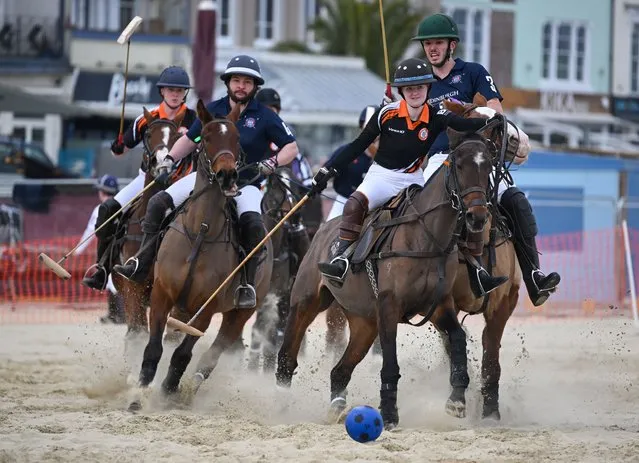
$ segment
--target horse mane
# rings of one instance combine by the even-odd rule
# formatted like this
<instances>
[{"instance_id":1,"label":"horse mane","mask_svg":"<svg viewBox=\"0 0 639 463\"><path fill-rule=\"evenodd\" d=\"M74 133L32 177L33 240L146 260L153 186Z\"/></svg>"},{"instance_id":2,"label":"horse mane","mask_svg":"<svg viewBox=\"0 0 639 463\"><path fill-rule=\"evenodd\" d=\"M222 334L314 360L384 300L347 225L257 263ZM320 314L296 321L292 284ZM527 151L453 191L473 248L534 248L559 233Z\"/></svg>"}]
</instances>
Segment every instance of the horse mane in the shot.
<instances>
[{"instance_id":1,"label":"horse mane","mask_svg":"<svg viewBox=\"0 0 639 463\"><path fill-rule=\"evenodd\" d=\"M226 117L229 120L234 123L236 123L239 119L240 112L241 106L240 104L235 104L234 108L231 111Z\"/></svg>"}]
</instances>

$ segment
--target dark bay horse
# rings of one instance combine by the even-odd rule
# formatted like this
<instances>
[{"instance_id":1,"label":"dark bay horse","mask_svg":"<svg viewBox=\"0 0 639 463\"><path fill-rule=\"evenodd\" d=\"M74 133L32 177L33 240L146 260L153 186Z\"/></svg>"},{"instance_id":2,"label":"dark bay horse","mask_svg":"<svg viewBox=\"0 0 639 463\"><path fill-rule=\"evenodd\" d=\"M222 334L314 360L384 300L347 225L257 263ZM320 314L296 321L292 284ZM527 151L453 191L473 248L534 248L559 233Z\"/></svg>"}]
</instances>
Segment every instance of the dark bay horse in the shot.
<instances>
[{"instance_id":1,"label":"dark bay horse","mask_svg":"<svg viewBox=\"0 0 639 463\"><path fill-rule=\"evenodd\" d=\"M170 310L176 305L191 317L241 261L238 251L238 233L235 227L235 208L230 206L232 196L237 194L237 164L240 158L239 133L235 124L239 115L239 105L224 119L214 119L200 99L197 105L198 118L202 121L202 148L198 159L197 178L193 192L187 204L172 222L160 245L154 270L154 278L150 301L150 336L144 354L138 385L144 388L154 379L162 353L162 336ZM220 329L212 345L199 361L194 379L194 392L213 370L221 354L239 337L246 322L256 309L234 309L234 291L240 279L239 272L237 277L212 300L192 325L203 333L208 327L214 313L223 313L223 319ZM198 338L187 334L172 355L167 375L162 384L163 393L170 394L176 392L184 372L192 357L192 350ZM268 292L272 269L272 246L267 243L265 256L258 269L256 285L258 307ZM193 256L193 243L199 230L206 230L199 251ZM140 399L135 399L130 405L129 410L138 410L141 406Z\"/></svg>"},{"instance_id":2,"label":"dark bay horse","mask_svg":"<svg viewBox=\"0 0 639 463\"><path fill-rule=\"evenodd\" d=\"M476 298L470 288L468 269L460 252L460 262L452 294L456 312L462 311L472 315L482 313L485 323L482 338L483 351L481 373L482 380L481 389L483 400L483 418L500 419L498 399L499 383L501 372L499 354L503 332L506 324L516 307L521 283L521 275L513 243L502 230L497 229L494 243L491 250L490 235L491 227L486 227L484 234L484 248L483 261L489 264L495 274L508 276L509 280L494 291L486 298ZM333 303L327 312L327 334L326 341L327 348L343 351L346 321L339 305ZM493 117L486 105L486 99L478 93L474 98L473 104L464 104L460 102L444 101L444 106L449 110L465 117ZM524 145L511 133L507 146L513 146L515 151L509 150L507 160L528 155L529 146ZM501 149L503 142L503 134L496 131L491 131L485 135L494 142L497 150ZM439 325L436 320L431 320L441 334L446 330ZM446 338L442 336L448 355L452 354ZM489 225L493 223L494 209L491 204ZM450 131L453 140L462 136ZM495 258L491 264L491 252Z\"/></svg>"},{"instance_id":3,"label":"dark bay horse","mask_svg":"<svg viewBox=\"0 0 639 463\"><path fill-rule=\"evenodd\" d=\"M275 367L277 349L281 344L281 339L290 308L290 293L297 270L310 245L310 241L304 218L304 206L301 212L295 214L271 237L274 257L270 292L276 299L275 307L266 307L256 312L256 319L251 332L251 338L249 360L249 369L256 371L262 358L264 372L272 372ZM305 193L289 167L279 167L267 178L262 206L262 211L266 228L270 231L299 201Z\"/></svg>"},{"instance_id":4,"label":"dark bay horse","mask_svg":"<svg viewBox=\"0 0 639 463\"><path fill-rule=\"evenodd\" d=\"M481 367L483 406L482 417L487 418L500 419L499 404L499 383L501 372L499 357L502 336L507 322L516 308L522 277L513 243L503 229L495 229L495 239L493 244L489 238L492 227L486 227L485 233L483 261L487 263L491 262L491 253L495 260L490 264L493 274L509 276L509 280L486 297L477 299L470 289L468 270L465 263L460 263L453 291L454 302L457 311L463 311L469 314L483 314L485 322L482 337L483 354ZM472 104L463 104L459 102L444 102L445 107L449 110L465 117L493 117L486 105L486 98L476 93ZM508 134L507 147L514 147L507 150L506 161L525 158L530 148L525 140L519 140L519 131ZM495 149L500 150L504 142L503 133L494 132L486 134L495 144ZM494 224L495 206L491 204L491 216L490 225Z\"/></svg>"},{"instance_id":5,"label":"dark bay horse","mask_svg":"<svg viewBox=\"0 0 639 463\"><path fill-rule=\"evenodd\" d=\"M175 142L180 136L178 129L181 125L185 113L179 114L175 120L163 119L152 115L145 107L144 114L147 125L147 129L143 140L144 150L144 161L147 167L145 182L145 187L157 176L156 167L158 163L170 150ZM144 218L148 202L153 195L162 189L162 185L155 185L143 193L141 197L136 201L124 212L116 233L116 243L117 255L114 263L126 262L128 258L136 254L140 248L142 237L142 222ZM115 286L119 293L123 295L128 336L147 331L147 309L153 275L152 271L145 282L139 283L126 279L116 272L112 272L112 278ZM181 162L174 178L179 178L190 171L189 164L191 156Z\"/></svg>"},{"instance_id":6,"label":"dark bay horse","mask_svg":"<svg viewBox=\"0 0 639 463\"><path fill-rule=\"evenodd\" d=\"M397 387L400 376L397 358L397 325L420 313L425 318L418 325L430 320L444 329L449 337L452 356L450 381L453 390L447 402L447 411L457 416L465 416L465 393L469 380L467 371L466 336L457 319L452 293L458 267L457 234L463 223L473 231L482 230L488 218L487 198L492 163L491 152L485 138L477 133L467 136L451 153L448 160L423 189L406 190L400 215L394 219L399 225L376 253L376 263L370 255L366 258L366 270L355 273L350 269L341 287L325 279L318 270L317 263L326 259L331 245L338 231L339 220L330 221L321 227L301 265L291 293L291 310L278 360L276 377L278 386L289 388L297 365L297 357L301 339L310 323L335 300L345 310L350 330L350 339L345 353L331 372L331 411L337 415L346 408L346 389L355 366L364 358L379 331L383 355L381 375L380 410L387 430L398 425Z\"/></svg>"}]
</instances>

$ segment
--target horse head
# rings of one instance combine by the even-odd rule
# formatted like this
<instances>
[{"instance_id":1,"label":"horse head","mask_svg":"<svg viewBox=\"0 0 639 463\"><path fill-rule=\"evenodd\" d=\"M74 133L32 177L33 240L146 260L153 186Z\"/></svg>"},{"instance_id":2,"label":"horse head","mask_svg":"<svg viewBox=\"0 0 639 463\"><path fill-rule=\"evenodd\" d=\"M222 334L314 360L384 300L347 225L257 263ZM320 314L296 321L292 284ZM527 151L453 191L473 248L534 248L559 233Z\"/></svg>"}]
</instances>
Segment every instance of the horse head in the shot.
<instances>
[{"instance_id":1,"label":"horse head","mask_svg":"<svg viewBox=\"0 0 639 463\"><path fill-rule=\"evenodd\" d=\"M507 126L507 150L505 156L505 161L521 164L526 161L531 148L528 136L512 122L508 121ZM473 99L473 103L466 103L456 100L445 100L443 104L445 108L454 113L463 117L476 117L489 119L496 115L496 111L486 106L487 100L483 95L476 93ZM502 149L503 139L503 124L491 124L478 132L494 143L496 154ZM451 148L454 148L461 140L462 134L451 129L447 129Z\"/></svg>"},{"instance_id":2,"label":"horse head","mask_svg":"<svg viewBox=\"0 0 639 463\"><path fill-rule=\"evenodd\" d=\"M158 173L156 170L158 165L168 154L173 145L181 135L179 130L186 112L180 112L174 120L165 119L153 115L143 106L144 115L147 125L147 129L144 136L143 143L145 151L145 159L149 172L155 177Z\"/></svg>"},{"instance_id":3,"label":"horse head","mask_svg":"<svg viewBox=\"0 0 639 463\"><path fill-rule=\"evenodd\" d=\"M273 174L268 177L266 185L266 191L263 202L265 207L264 214L271 215L277 214L282 216L292 209L292 208L304 194L301 190L293 173L289 167L278 167Z\"/></svg>"},{"instance_id":4,"label":"horse head","mask_svg":"<svg viewBox=\"0 0 639 463\"><path fill-rule=\"evenodd\" d=\"M487 196L490 188L490 178L493 168L492 162L494 155L491 151L490 141L480 134L472 134L466 136L450 153L448 160L444 163L447 169L446 174L446 188L453 204L465 221L469 232L481 232L487 223L489 216Z\"/></svg>"},{"instance_id":5,"label":"horse head","mask_svg":"<svg viewBox=\"0 0 639 463\"><path fill-rule=\"evenodd\" d=\"M199 157L199 162L203 168L203 172L210 184L217 183L225 196L237 196L237 188L236 182L238 177L237 167L241 151L239 133L235 124L239 118L240 106L236 105L226 118L214 118L200 98L197 104L197 113L202 125L201 138L202 148Z\"/></svg>"}]
</instances>

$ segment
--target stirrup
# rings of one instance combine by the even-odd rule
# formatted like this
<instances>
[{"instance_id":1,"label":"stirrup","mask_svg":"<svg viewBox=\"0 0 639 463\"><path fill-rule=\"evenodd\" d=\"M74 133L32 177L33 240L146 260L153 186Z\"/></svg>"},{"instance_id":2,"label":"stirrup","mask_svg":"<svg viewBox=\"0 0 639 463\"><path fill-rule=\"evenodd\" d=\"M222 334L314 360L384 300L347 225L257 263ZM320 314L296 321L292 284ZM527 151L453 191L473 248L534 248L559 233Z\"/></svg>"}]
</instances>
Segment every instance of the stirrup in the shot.
<instances>
[{"instance_id":1,"label":"stirrup","mask_svg":"<svg viewBox=\"0 0 639 463\"><path fill-rule=\"evenodd\" d=\"M240 284L236 289L234 295L234 307L241 309L251 309L256 307L256 292L253 286L247 283L248 284ZM243 307L239 305L240 299L240 294L243 290L247 290L251 292L255 304L250 307L245 306Z\"/></svg>"},{"instance_id":2,"label":"stirrup","mask_svg":"<svg viewBox=\"0 0 639 463\"><path fill-rule=\"evenodd\" d=\"M531 280L535 287L538 292L545 292L554 293L558 286L558 284L556 284L550 288L545 288L543 289L539 287L535 278L535 275L541 275L542 280L543 279L548 278L548 275L545 275L542 271L538 269L534 269L531 273Z\"/></svg>"},{"instance_id":3,"label":"stirrup","mask_svg":"<svg viewBox=\"0 0 639 463\"><path fill-rule=\"evenodd\" d=\"M136 274L139 268L139 260L136 256L132 256L121 266L116 266L120 269L114 269L117 273L126 279L130 281L132 277ZM132 273L129 274L131 275L126 275L120 271L124 268L128 266L129 264L133 264L134 265L134 269Z\"/></svg>"},{"instance_id":4,"label":"stirrup","mask_svg":"<svg viewBox=\"0 0 639 463\"><path fill-rule=\"evenodd\" d=\"M349 269L350 265L350 264L349 260L345 257L341 255L335 257L331 260L329 264L334 264L337 262L341 261L345 263L345 269L341 276L338 277L321 272L324 276L332 280L343 282L344 279Z\"/></svg>"},{"instance_id":5,"label":"stirrup","mask_svg":"<svg viewBox=\"0 0 639 463\"><path fill-rule=\"evenodd\" d=\"M98 263L95 263L89 267L86 271L83 277L82 282L83 285L88 287L91 289L95 289L101 291L105 290L108 283L108 275L106 270L103 266ZM104 282L101 288L95 288L90 286L86 284L86 280L94 279L98 272L104 272ZM86 276L93 270L96 270L90 276Z\"/></svg>"},{"instance_id":6,"label":"stirrup","mask_svg":"<svg viewBox=\"0 0 639 463\"><path fill-rule=\"evenodd\" d=\"M478 289L480 290L482 297L492 292L501 286L501 284L494 287L492 289L486 290L483 285L481 280L481 276L480 276L482 273L486 275L490 278L494 278L488 273L488 271L482 267L477 269L476 270L477 273L476 277L477 277L476 281L478 285Z\"/></svg>"}]
</instances>

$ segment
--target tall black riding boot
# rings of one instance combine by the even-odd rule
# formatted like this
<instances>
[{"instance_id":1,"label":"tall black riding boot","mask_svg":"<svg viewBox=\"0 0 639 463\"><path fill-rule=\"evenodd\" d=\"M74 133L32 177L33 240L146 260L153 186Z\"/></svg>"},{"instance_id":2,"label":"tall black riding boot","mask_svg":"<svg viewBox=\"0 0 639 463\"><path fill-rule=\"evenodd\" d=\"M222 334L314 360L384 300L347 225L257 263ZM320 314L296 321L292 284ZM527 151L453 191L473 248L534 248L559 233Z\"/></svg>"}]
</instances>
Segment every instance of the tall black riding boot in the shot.
<instances>
[{"instance_id":1,"label":"tall black riding boot","mask_svg":"<svg viewBox=\"0 0 639 463\"><path fill-rule=\"evenodd\" d=\"M331 245L328 262L320 262L318 265L320 272L329 278L340 281L344 279L348 270L349 263L348 258L343 255L347 249L353 242L359 238L366 213L368 212L368 199L362 192L356 191L348 198L345 204L341 221L340 226L339 238Z\"/></svg>"},{"instance_id":2,"label":"tall black riding boot","mask_svg":"<svg viewBox=\"0 0 639 463\"><path fill-rule=\"evenodd\" d=\"M115 220L111 220L110 222L96 233L97 245L97 258L96 263L89 268L83 277L82 284L92 289L101 291L105 289L107 284L109 271L105 266L100 263L109 248L112 238L116 231L117 226ZM95 228L98 229L101 225L122 207L116 199L110 198L100 205L98 211L98 215Z\"/></svg>"},{"instance_id":3,"label":"tall black riding boot","mask_svg":"<svg viewBox=\"0 0 639 463\"><path fill-rule=\"evenodd\" d=\"M473 265L467 258L467 267L469 275L470 285L474 295L478 298L482 297L491 292L509 280L508 276L491 276L482 264L482 256L473 256L477 262L477 265Z\"/></svg>"},{"instance_id":4,"label":"tall black riding boot","mask_svg":"<svg viewBox=\"0 0 639 463\"><path fill-rule=\"evenodd\" d=\"M148 276L155 259L157 247L157 238L161 232L162 224L167 214L173 207L173 201L170 195L163 190L154 195L149 202L142 226L144 234L143 240L140 248L137 254L128 259L124 265L115 265L114 271L126 278L132 281L140 283L145 281Z\"/></svg>"},{"instance_id":5,"label":"tall black riding boot","mask_svg":"<svg viewBox=\"0 0 639 463\"><path fill-rule=\"evenodd\" d=\"M535 238L538 232L536 221L530 204L524 193L516 187L511 187L503 193L500 204L506 213L513 236L514 246L528 293L533 305L538 306L543 304L558 285L561 279L559 273L553 272L546 275L540 270L539 256Z\"/></svg>"},{"instance_id":6,"label":"tall black riding boot","mask_svg":"<svg viewBox=\"0 0 639 463\"><path fill-rule=\"evenodd\" d=\"M251 309L256 307L257 303L256 298L255 283L257 270L262 253L263 252L259 251L245 264L246 283L239 284L235 292L234 300L236 308L245 309ZM239 220L240 230L240 242L246 253L250 253L262 240L266 235L266 232L261 214L256 212L246 212L241 215Z\"/></svg>"}]
</instances>

